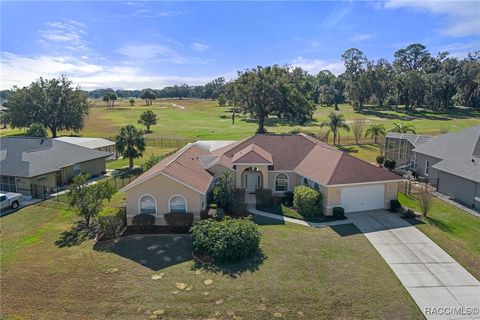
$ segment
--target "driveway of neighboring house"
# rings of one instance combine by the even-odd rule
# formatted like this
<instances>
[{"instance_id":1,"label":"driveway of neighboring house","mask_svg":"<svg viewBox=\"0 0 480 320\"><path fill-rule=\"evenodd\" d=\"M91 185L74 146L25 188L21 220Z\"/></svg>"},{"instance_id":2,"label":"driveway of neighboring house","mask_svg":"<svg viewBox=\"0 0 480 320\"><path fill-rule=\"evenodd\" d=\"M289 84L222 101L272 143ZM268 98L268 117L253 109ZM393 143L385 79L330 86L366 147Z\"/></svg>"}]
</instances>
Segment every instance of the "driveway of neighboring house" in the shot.
<instances>
[{"instance_id":1,"label":"driveway of neighboring house","mask_svg":"<svg viewBox=\"0 0 480 320\"><path fill-rule=\"evenodd\" d=\"M406 221L385 210L346 214L349 220L353 222L365 235L389 265L415 301L427 319L480 319L480 282L469 273L457 262L424 234Z\"/></svg>"},{"instance_id":2,"label":"driveway of neighboring house","mask_svg":"<svg viewBox=\"0 0 480 320\"><path fill-rule=\"evenodd\" d=\"M0 217L2 217L10 214L28 206L35 204L42 201L41 199L31 198L27 199L23 198L25 199L20 200L20 204L18 208L16 209L7 208L3 209L0 210Z\"/></svg>"}]
</instances>

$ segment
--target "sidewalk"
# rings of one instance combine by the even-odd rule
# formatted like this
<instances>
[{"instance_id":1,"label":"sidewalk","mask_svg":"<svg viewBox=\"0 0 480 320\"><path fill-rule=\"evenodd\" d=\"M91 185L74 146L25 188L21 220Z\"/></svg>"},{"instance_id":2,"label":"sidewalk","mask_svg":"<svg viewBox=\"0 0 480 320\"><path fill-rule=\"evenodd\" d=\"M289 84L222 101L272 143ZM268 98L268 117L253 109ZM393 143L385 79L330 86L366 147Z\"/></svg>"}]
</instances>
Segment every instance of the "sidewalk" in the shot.
<instances>
[{"instance_id":1,"label":"sidewalk","mask_svg":"<svg viewBox=\"0 0 480 320\"><path fill-rule=\"evenodd\" d=\"M301 220L270 213L251 208L249 208L249 212L253 214L269 218L288 222L305 226L308 226L316 228L322 228L332 226L347 224L351 224L353 222L347 219L335 221L319 223L309 222Z\"/></svg>"}]
</instances>

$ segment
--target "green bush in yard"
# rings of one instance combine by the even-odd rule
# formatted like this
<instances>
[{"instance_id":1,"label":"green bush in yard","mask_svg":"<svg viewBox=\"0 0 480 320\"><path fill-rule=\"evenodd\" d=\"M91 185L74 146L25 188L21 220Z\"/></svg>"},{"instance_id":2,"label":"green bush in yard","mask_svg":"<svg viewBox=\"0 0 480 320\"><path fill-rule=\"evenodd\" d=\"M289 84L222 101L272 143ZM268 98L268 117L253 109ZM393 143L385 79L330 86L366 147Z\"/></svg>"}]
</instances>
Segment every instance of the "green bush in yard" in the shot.
<instances>
[{"instance_id":1,"label":"green bush in yard","mask_svg":"<svg viewBox=\"0 0 480 320\"><path fill-rule=\"evenodd\" d=\"M191 228L192 236L192 249L195 254L202 256L211 258L214 262L219 263L234 262L242 260L259 251L260 247L260 233L255 223L247 218L236 219L227 217L221 220L210 219L201 221Z\"/></svg>"},{"instance_id":2,"label":"green bush in yard","mask_svg":"<svg viewBox=\"0 0 480 320\"><path fill-rule=\"evenodd\" d=\"M384 167L390 170L391 170L395 169L396 165L396 161L391 159L385 159L384 162Z\"/></svg>"},{"instance_id":3,"label":"green bush in yard","mask_svg":"<svg viewBox=\"0 0 480 320\"><path fill-rule=\"evenodd\" d=\"M125 213L123 209L117 208L105 208L98 213L97 220L98 224L100 233L103 237L107 239L111 239L117 237L125 227Z\"/></svg>"},{"instance_id":4,"label":"green bush in yard","mask_svg":"<svg viewBox=\"0 0 480 320\"><path fill-rule=\"evenodd\" d=\"M281 200L281 203L286 206L288 207L292 207L293 205L294 197L294 193L292 191L288 191L286 192L285 192Z\"/></svg>"},{"instance_id":5,"label":"green bush in yard","mask_svg":"<svg viewBox=\"0 0 480 320\"><path fill-rule=\"evenodd\" d=\"M294 190L294 199L293 203L298 213L304 217L310 217L319 216L322 212L322 194L315 190L309 187L305 186L297 186Z\"/></svg>"},{"instance_id":6,"label":"green bush in yard","mask_svg":"<svg viewBox=\"0 0 480 320\"><path fill-rule=\"evenodd\" d=\"M345 212L343 207L334 207L333 210L333 217L339 219L344 219L345 217Z\"/></svg>"},{"instance_id":7,"label":"green bush in yard","mask_svg":"<svg viewBox=\"0 0 480 320\"><path fill-rule=\"evenodd\" d=\"M137 214L139 215L135 215L132 219L132 225L136 226L139 230L141 232L145 232L150 231L155 224L155 216L150 214Z\"/></svg>"},{"instance_id":8,"label":"green bush in yard","mask_svg":"<svg viewBox=\"0 0 480 320\"><path fill-rule=\"evenodd\" d=\"M257 189L256 192L256 201L257 205L259 208L264 207L270 207L272 204L272 200L273 196L272 191L271 189Z\"/></svg>"}]
</instances>

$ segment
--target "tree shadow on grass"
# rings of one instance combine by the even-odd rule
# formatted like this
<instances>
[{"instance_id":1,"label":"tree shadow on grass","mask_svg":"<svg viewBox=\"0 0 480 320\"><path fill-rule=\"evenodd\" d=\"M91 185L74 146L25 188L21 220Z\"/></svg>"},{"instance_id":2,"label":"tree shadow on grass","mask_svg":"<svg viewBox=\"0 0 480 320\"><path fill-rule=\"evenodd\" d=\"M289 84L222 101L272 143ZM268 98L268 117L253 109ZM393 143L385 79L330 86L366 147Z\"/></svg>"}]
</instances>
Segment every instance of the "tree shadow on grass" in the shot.
<instances>
[{"instance_id":1,"label":"tree shadow on grass","mask_svg":"<svg viewBox=\"0 0 480 320\"><path fill-rule=\"evenodd\" d=\"M338 149L347 153L358 153L360 148L361 149L371 151L378 151L378 148L371 144L361 144L357 145L341 145L337 146Z\"/></svg>"},{"instance_id":2,"label":"tree shadow on grass","mask_svg":"<svg viewBox=\"0 0 480 320\"><path fill-rule=\"evenodd\" d=\"M247 272L253 273L253 272L257 271L266 259L266 257L261 250L253 255L240 262L220 264L210 263L202 263L196 260L193 269L199 269L227 276L231 278L237 278L244 273Z\"/></svg>"},{"instance_id":3,"label":"tree shadow on grass","mask_svg":"<svg viewBox=\"0 0 480 320\"><path fill-rule=\"evenodd\" d=\"M96 234L96 230L95 226L91 225L87 228L83 220L75 222L71 229L72 230L65 231L61 233L59 238L55 241L55 245L60 248L66 247L70 247L79 245L85 241L94 238Z\"/></svg>"},{"instance_id":4,"label":"tree shadow on grass","mask_svg":"<svg viewBox=\"0 0 480 320\"><path fill-rule=\"evenodd\" d=\"M280 119L276 117L272 117L265 120L265 126L267 127L271 127L288 126L292 127L296 126L311 127L317 126L317 119L313 119L307 122L301 122L293 120ZM243 121L249 123L258 123L258 119L246 118L244 118L239 121Z\"/></svg>"},{"instance_id":5,"label":"tree shadow on grass","mask_svg":"<svg viewBox=\"0 0 480 320\"><path fill-rule=\"evenodd\" d=\"M117 241L104 241L95 243L93 248L97 251L113 253L128 259L156 271L187 261L192 260L191 249L191 238L189 234L153 235L146 235L138 234L121 238Z\"/></svg>"},{"instance_id":6,"label":"tree shadow on grass","mask_svg":"<svg viewBox=\"0 0 480 320\"><path fill-rule=\"evenodd\" d=\"M453 233L454 230L451 225L448 224L440 220L434 218L428 217L426 218L429 223L429 224L433 225L439 229L445 232L449 233Z\"/></svg>"}]
</instances>

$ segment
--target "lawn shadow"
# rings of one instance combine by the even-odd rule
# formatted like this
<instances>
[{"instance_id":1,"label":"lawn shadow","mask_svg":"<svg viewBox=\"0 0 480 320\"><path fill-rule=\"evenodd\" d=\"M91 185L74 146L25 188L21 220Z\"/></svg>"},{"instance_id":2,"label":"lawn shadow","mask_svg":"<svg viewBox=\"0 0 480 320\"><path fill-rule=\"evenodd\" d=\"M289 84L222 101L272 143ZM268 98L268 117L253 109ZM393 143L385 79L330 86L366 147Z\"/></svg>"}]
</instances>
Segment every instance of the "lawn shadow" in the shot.
<instances>
[{"instance_id":1,"label":"lawn shadow","mask_svg":"<svg viewBox=\"0 0 480 320\"><path fill-rule=\"evenodd\" d=\"M347 153L358 153L360 148L361 149L370 151L374 151L378 150L378 148L371 144L360 144L356 145L338 145L337 147L338 149Z\"/></svg>"},{"instance_id":2,"label":"lawn shadow","mask_svg":"<svg viewBox=\"0 0 480 320\"><path fill-rule=\"evenodd\" d=\"M285 223L284 219L275 219L263 216L257 215L253 215L253 222L259 225L285 225Z\"/></svg>"},{"instance_id":3,"label":"lawn shadow","mask_svg":"<svg viewBox=\"0 0 480 320\"><path fill-rule=\"evenodd\" d=\"M61 233L59 238L55 241L55 245L60 248L66 247L70 247L79 245L85 241L94 238L96 234L96 227L91 225L87 228L82 220L79 221L75 222L71 229L72 230L65 231Z\"/></svg>"},{"instance_id":4,"label":"lawn shadow","mask_svg":"<svg viewBox=\"0 0 480 320\"><path fill-rule=\"evenodd\" d=\"M330 228L335 231L338 235L342 237L346 237L355 235L360 234L364 234L352 223L350 224L346 224L331 226Z\"/></svg>"},{"instance_id":5,"label":"lawn shadow","mask_svg":"<svg viewBox=\"0 0 480 320\"><path fill-rule=\"evenodd\" d=\"M95 243L93 250L113 253L133 261L150 269L156 271L187 261L192 260L191 249L191 236L186 234L168 235L145 235L139 234L121 238L117 241L104 241Z\"/></svg>"},{"instance_id":6,"label":"lawn shadow","mask_svg":"<svg viewBox=\"0 0 480 320\"><path fill-rule=\"evenodd\" d=\"M240 262L224 264L204 263L198 262L200 261L196 261L192 269L199 269L227 276L231 278L238 278L242 273L248 272L252 273L258 270L263 263L266 259L266 256L260 251L253 255Z\"/></svg>"}]
</instances>

